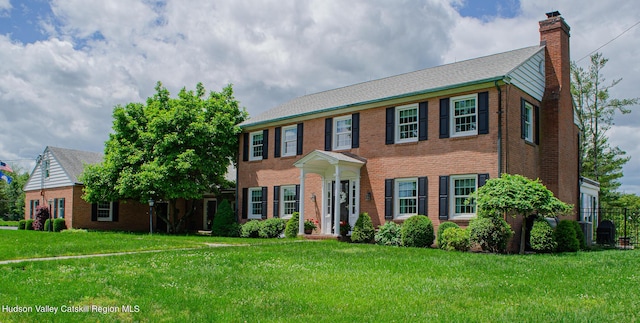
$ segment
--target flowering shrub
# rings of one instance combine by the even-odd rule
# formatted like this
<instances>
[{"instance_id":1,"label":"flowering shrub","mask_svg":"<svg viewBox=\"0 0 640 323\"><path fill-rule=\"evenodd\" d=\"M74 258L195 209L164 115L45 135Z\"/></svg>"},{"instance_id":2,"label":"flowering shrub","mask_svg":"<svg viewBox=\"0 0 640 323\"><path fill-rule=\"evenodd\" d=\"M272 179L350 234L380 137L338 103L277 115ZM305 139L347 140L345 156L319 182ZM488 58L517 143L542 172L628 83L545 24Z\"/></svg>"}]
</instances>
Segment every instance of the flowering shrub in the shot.
<instances>
[{"instance_id":1,"label":"flowering shrub","mask_svg":"<svg viewBox=\"0 0 640 323\"><path fill-rule=\"evenodd\" d=\"M319 223L318 220L314 219L308 219L304 221L304 229L307 230L315 230L317 227Z\"/></svg>"},{"instance_id":2,"label":"flowering shrub","mask_svg":"<svg viewBox=\"0 0 640 323\"><path fill-rule=\"evenodd\" d=\"M345 235L347 235L350 230L351 232L351 227L349 223L346 221L340 221L340 234L344 236Z\"/></svg>"},{"instance_id":3,"label":"flowering shrub","mask_svg":"<svg viewBox=\"0 0 640 323\"><path fill-rule=\"evenodd\" d=\"M49 210L48 206L42 205L41 205L36 208L36 214L35 219L33 223L33 230L39 231L43 230L45 225L45 221L50 218Z\"/></svg>"}]
</instances>

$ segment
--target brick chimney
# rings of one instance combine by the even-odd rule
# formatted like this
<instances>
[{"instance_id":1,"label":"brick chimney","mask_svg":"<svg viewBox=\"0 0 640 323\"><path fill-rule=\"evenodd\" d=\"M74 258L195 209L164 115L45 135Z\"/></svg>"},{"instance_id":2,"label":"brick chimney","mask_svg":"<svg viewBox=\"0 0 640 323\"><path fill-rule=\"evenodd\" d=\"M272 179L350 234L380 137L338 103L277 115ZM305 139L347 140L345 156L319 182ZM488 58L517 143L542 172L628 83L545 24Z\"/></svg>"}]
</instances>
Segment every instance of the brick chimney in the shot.
<instances>
[{"instance_id":1,"label":"brick chimney","mask_svg":"<svg viewBox=\"0 0 640 323\"><path fill-rule=\"evenodd\" d=\"M555 195L563 201L577 206L579 195L579 170L578 129L574 122L573 100L570 92L571 88L569 34L570 28L558 11L546 13L548 18L539 22L541 46L545 46L545 75L546 81L541 110L540 162L541 168L541 180Z\"/></svg>"}]
</instances>

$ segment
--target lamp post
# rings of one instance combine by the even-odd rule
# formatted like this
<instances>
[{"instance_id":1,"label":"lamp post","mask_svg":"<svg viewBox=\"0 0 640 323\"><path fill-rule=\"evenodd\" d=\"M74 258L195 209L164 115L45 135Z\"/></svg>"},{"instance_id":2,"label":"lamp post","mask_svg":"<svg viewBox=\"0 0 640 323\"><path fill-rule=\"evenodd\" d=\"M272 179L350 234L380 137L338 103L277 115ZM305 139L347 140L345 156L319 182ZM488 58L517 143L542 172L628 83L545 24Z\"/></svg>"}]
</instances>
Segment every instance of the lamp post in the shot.
<instances>
[{"instance_id":1,"label":"lamp post","mask_svg":"<svg viewBox=\"0 0 640 323\"><path fill-rule=\"evenodd\" d=\"M151 197L148 201L149 207L150 208L149 210L150 228L150 235L154 234L153 233L153 224L152 220L153 212L154 201Z\"/></svg>"}]
</instances>

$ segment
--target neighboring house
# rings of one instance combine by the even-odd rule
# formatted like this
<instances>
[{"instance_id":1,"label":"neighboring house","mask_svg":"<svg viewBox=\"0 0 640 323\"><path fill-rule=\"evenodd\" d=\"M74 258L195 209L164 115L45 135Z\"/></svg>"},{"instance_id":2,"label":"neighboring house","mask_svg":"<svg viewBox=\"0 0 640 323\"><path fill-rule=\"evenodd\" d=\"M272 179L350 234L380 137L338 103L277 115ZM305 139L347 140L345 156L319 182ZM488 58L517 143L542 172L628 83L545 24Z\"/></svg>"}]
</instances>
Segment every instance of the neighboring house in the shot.
<instances>
[{"instance_id":1,"label":"neighboring house","mask_svg":"<svg viewBox=\"0 0 640 323\"><path fill-rule=\"evenodd\" d=\"M589 246L593 240L594 230L599 222L599 211L600 205L599 198L600 186L599 182L590 179L585 177L580 177L580 215L579 220L585 234L585 239ZM596 226L593 226L595 222Z\"/></svg>"},{"instance_id":2,"label":"neighboring house","mask_svg":"<svg viewBox=\"0 0 640 323\"><path fill-rule=\"evenodd\" d=\"M339 222L348 221L352 226L361 212L368 212L376 226L388 221L401 221L415 214L426 214L437 226L443 221L454 221L464 226L477 215L475 205L465 203L468 196L489 179L498 177L500 173L518 173L533 179L538 178L564 202L578 205L578 129L575 123L570 83L569 27L556 11L539 23L541 44L533 46L362 83L296 98L244 122L241 127L238 173L238 203L241 219L288 218L297 210L305 218L319 220L321 233L337 235ZM508 220L518 235L522 219Z\"/></svg>"},{"instance_id":3,"label":"neighboring house","mask_svg":"<svg viewBox=\"0 0 640 323\"><path fill-rule=\"evenodd\" d=\"M83 184L79 181L79 177L83 172L85 165L98 163L103 160L103 154L99 153L52 147L48 146L40 156L32 173L24 188L25 192L25 219L34 219L37 205L48 205L53 218L64 218L67 228L78 228L104 230L143 231L149 231L149 205L132 200L89 204L81 198L83 194ZM203 199L197 202L195 214L188 222L187 229L192 231L199 230L210 230L210 223L216 212L219 198L223 198L233 201L234 197L234 191L223 191L221 197L217 197L210 194L205 195ZM158 213L166 215L168 203L155 202L153 225L155 231L166 231L167 225L157 217ZM178 202L177 206L183 215L186 208L186 204Z\"/></svg>"}]
</instances>

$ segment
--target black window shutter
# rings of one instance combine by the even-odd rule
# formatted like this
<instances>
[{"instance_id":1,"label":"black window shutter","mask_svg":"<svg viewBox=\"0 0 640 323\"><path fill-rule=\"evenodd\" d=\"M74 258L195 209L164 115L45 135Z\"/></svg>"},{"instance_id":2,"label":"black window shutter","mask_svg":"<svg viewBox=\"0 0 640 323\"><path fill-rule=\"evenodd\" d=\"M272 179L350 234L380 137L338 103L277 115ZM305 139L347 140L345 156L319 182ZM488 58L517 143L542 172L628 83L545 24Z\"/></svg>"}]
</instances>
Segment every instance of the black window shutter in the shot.
<instances>
[{"instance_id":1,"label":"black window shutter","mask_svg":"<svg viewBox=\"0 0 640 323\"><path fill-rule=\"evenodd\" d=\"M296 154L298 155L302 155L303 153L303 123L299 123L298 125L297 123L297 141Z\"/></svg>"},{"instance_id":2,"label":"black window shutter","mask_svg":"<svg viewBox=\"0 0 640 323\"><path fill-rule=\"evenodd\" d=\"M119 202L117 201L113 202L112 203L112 221L114 222L118 222L119 218Z\"/></svg>"},{"instance_id":3,"label":"black window shutter","mask_svg":"<svg viewBox=\"0 0 640 323\"><path fill-rule=\"evenodd\" d=\"M355 112L352 116L351 127L352 125L352 134L351 139L352 137L352 143L351 148L359 148L359 120L360 114Z\"/></svg>"},{"instance_id":4,"label":"black window shutter","mask_svg":"<svg viewBox=\"0 0 640 323\"><path fill-rule=\"evenodd\" d=\"M325 151L331 151L332 149L332 128L333 122L332 118L326 118L325 121Z\"/></svg>"},{"instance_id":5,"label":"black window shutter","mask_svg":"<svg viewBox=\"0 0 640 323\"><path fill-rule=\"evenodd\" d=\"M526 102L522 97L521 99L521 121L520 119L521 127L521 139L526 139Z\"/></svg>"},{"instance_id":6,"label":"black window shutter","mask_svg":"<svg viewBox=\"0 0 640 323\"><path fill-rule=\"evenodd\" d=\"M274 158L277 158L281 156L281 131L282 131L281 127L276 127L275 129L274 136L275 134L274 143Z\"/></svg>"},{"instance_id":7,"label":"black window shutter","mask_svg":"<svg viewBox=\"0 0 640 323\"><path fill-rule=\"evenodd\" d=\"M274 218L278 218L280 213L279 212L279 200L280 186L274 186L273 195L273 216Z\"/></svg>"},{"instance_id":8,"label":"black window shutter","mask_svg":"<svg viewBox=\"0 0 640 323\"><path fill-rule=\"evenodd\" d=\"M385 179L385 220L392 220L393 218L393 199L394 183L394 179Z\"/></svg>"},{"instance_id":9,"label":"black window shutter","mask_svg":"<svg viewBox=\"0 0 640 323\"><path fill-rule=\"evenodd\" d=\"M386 135L385 144L394 144L395 140L395 132L394 134L395 126L395 109L394 107L390 107L386 109Z\"/></svg>"},{"instance_id":10,"label":"black window shutter","mask_svg":"<svg viewBox=\"0 0 640 323\"><path fill-rule=\"evenodd\" d=\"M301 211L299 210L300 202L300 185L296 185L295 188L295 211L297 212Z\"/></svg>"},{"instance_id":11,"label":"black window shutter","mask_svg":"<svg viewBox=\"0 0 640 323\"><path fill-rule=\"evenodd\" d=\"M478 134L489 134L489 99L488 92L482 92L478 94Z\"/></svg>"},{"instance_id":12,"label":"black window shutter","mask_svg":"<svg viewBox=\"0 0 640 323\"><path fill-rule=\"evenodd\" d=\"M534 140L536 145L540 144L539 143L540 121L539 123L539 119L540 115L539 109L540 110L538 106L535 106L534 109L534 132L535 130L534 136Z\"/></svg>"},{"instance_id":13,"label":"black window shutter","mask_svg":"<svg viewBox=\"0 0 640 323\"><path fill-rule=\"evenodd\" d=\"M244 133L243 136L243 161L248 161L249 155L249 133Z\"/></svg>"},{"instance_id":14,"label":"black window shutter","mask_svg":"<svg viewBox=\"0 0 640 323\"><path fill-rule=\"evenodd\" d=\"M242 196L243 200L242 207L242 219L247 219L248 211L249 204L250 198L248 195L248 188L242 188Z\"/></svg>"},{"instance_id":15,"label":"black window shutter","mask_svg":"<svg viewBox=\"0 0 640 323\"><path fill-rule=\"evenodd\" d=\"M428 138L428 102L420 102L419 105L418 113L419 119L419 139L420 141L427 140Z\"/></svg>"},{"instance_id":16,"label":"black window shutter","mask_svg":"<svg viewBox=\"0 0 640 323\"><path fill-rule=\"evenodd\" d=\"M427 177L419 177L418 180L418 214L421 215L427 215Z\"/></svg>"},{"instance_id":17,"label":"black window shutter","mask_svg":"<svg viewBox=\"0 0 640 323\"><path fill-rule=\"evenodd\" d=\"M440 125L439 137L442 138L449 138L449 128L450 120L449 122L450 107L450 103L449 98L444 98L440 100Z\"/></svg>"},{"instance_id":18,"label":"black window shutter","mask_svg":"<svg viewBox=\"0 0 640 323\"><path fill-rule=\"evenodd\" d=\"M98 205L97 203L93 203L91 206L91 221L97 221L98 209Z\"/></svg>"},{"instance_id":19,"label":"black window shutter","mask_svg":"<svg viewBox=\"0 0 640 323\"><path fill-rule=\"evenodd\" d=\"M263 154L262 158L264 159L268 159L268 129L264 129L266 130L263 130L263 151L262 149Z\"/></svg>"},{"instance_id":20,"label":"black window shutter","mask_svg":"<svg viewBox=\"0 0 640 323\"><path fill-rule=\"evenodd\" d=\"M262 187L262 219L266 219L267 217L268 198L268 187Z\"/></svg>"},{"instance_id":21,"label":"black window shutter","mask_svg":"<svg viewBox=\"0 0 640 323\"><path fill-rule=\"evenodd\" d=\"M489 175L488 173L484 173L482 174L478 174L478 188L479 188L485 185L486 181L489 179Z\"/></svg>"},{"instance_id":22,"label":"black window shutter","mask_svg":"<svg viewBox=\"0 0 640 323\"><path fill-rule=\"evenodd\" d=\"M449 217L449 200L448 196L449 186L449 176L440 176L439 179L439 220L447 220Z\"/></svg>"}]
</instances>

